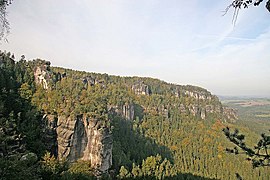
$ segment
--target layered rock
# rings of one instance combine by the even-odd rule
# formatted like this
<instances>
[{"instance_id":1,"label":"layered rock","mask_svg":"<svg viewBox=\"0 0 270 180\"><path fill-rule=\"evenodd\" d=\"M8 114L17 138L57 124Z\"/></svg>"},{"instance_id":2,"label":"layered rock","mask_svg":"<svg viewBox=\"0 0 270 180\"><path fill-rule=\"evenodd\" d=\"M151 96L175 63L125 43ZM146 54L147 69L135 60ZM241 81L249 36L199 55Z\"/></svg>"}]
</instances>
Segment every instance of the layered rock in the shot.
<instances>
[{"instance_id":1,"label":"layered rock","mask_svg":"<svg viewBox=\"0 0 270 180\"><path fill-rule=\"evenodd\" d=\"M60 116L57 117L56 122L53 120L51 116L46 116L47 126L46 132L53 135L54 131L56 136L47 136L49 141L51 138L51 148L52 150L54 145L58 145L54 152L59 159L66 159L71 162L73 162L82 159L80 160L90 161L92 167L99 172L103 173L108 171L112 164L112 135L110 130L108 127L104 127L101 121L95 119L91 119L82 115L75 118Z\"/></svg>"}]
</instances>

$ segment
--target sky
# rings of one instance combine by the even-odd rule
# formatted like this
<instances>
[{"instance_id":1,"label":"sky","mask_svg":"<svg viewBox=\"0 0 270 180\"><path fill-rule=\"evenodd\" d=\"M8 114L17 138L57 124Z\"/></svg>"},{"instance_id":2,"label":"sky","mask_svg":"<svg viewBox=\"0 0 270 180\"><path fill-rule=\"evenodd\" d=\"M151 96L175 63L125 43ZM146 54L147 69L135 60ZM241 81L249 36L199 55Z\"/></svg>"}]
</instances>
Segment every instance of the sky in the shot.
<instances>
[{"instance_id":1,"label":"sky","mask_svg":"<svg viewBox=\"0 0 270 180\"><path fill-rule=\"evenodd\" d=\"M0 49L12 52L18 60L23 55L30 60L38 58L50 61L52 65L79 70L125 76L138 76L158 78L167 82L183 85L189 84L205 88L216 95L270 97L270 14L263 5L240 11L235 26L232 22L233 18L233 8L224 16L224 10L229 4L231 0L191 0L187 1L173 0L59 0L16 0L7 9L11 31L7 38L8 42L1 42Z\"/></svg>"}]
</instances>

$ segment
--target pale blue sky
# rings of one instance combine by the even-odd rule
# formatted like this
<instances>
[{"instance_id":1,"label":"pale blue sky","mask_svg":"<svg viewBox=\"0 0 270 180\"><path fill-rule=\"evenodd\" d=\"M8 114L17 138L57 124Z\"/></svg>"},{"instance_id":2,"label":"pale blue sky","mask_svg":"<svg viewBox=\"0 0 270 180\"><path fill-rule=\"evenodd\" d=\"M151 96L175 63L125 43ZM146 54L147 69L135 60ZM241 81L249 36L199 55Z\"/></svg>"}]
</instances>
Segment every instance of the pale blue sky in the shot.
<instances>
[{"instance_id":1,"label":"pale blue sky","mask_svg":"<svg viewBox=\"0 0 270 180\"><path fill-rule=\"evenodd\" d=\"M232 24L232 10L224 17L222 12L231 0L191 0L187 1L173 0L70 0L16 0L8 9L11 32L8 37L9 43L2 42L0 48L14 53L18 58L23 54L29 59L39 58L51 61L52 65L86 71L128 76L147 76L161 79L172 83L197 85L205 88L218 95L237 95L270 96L270 15L263 5L240 12L236 25Z\"/></svg>"}]
</instances>

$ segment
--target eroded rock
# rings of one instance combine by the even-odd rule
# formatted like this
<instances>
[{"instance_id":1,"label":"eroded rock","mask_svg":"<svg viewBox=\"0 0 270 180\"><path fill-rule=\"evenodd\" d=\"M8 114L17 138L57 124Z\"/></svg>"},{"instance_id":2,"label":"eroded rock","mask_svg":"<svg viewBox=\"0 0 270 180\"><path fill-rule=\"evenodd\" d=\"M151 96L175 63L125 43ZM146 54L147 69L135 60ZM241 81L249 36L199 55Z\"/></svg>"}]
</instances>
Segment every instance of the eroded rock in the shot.
<instances>
[{"instance_id":1,"label":"eroded rock","mask_svg":"<svg viewBox=\"0 0 270 180\"><path fill-rule=\"evenodd\" d=\"M66 159L71 162L75 161L80 160L90 161L92 167L99 172L104 173L108 171L112 164L112 135L109 127L105 127L101 121L81 115L73 118L71 117L57 116L57 125L55 126L55 122L52 121L50 116L46 117L48 127L47 132L51 132L48 129L53 130L54 128L56 129L56 133L54 138L57 145L57 150L56 154L59 159ZM51 145L54 146L53 142Z\"/></svg>"},{"instance_id":2,"label":"eroded rock","mask_svg":"<svg viewBox=\"0 0 270 180\"><path fill-rule=\"evenodd\" d=\"M143 80L142 82L139 82L133 85L132 88L132 89L136 95L149 95L150 93L149 86L145 84L144 84Z\"/></svg>"}]
</instances>

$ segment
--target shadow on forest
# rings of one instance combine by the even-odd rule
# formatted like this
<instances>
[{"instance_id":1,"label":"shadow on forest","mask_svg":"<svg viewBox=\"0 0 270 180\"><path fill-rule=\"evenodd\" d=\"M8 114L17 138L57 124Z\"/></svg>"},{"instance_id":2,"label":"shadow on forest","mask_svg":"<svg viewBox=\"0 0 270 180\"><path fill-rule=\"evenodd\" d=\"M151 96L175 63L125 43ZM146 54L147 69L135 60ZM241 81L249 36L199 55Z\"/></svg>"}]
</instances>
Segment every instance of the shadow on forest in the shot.
<instances>
[{"instance_id":1,"label":"shadow on forest","mask_svg":"<svg viewBox=\"0 0 270 180\"><path fill-rule=\"evenodd\" d=\"M173 158L172 153L168 147L156 144L154 140L150 138L143 136L143 132L132 121L128 121L117 115L112 115L110 118L112 119L113 133L113 138L114 142L113 147L113 168L117 169L121 166L125 166L131 168L134 161L137 165L142 163L143 160L150 156L156 156L157 154L161 155L164 159L166 158L173 163Z\"/></svg>"}]
</instances>

